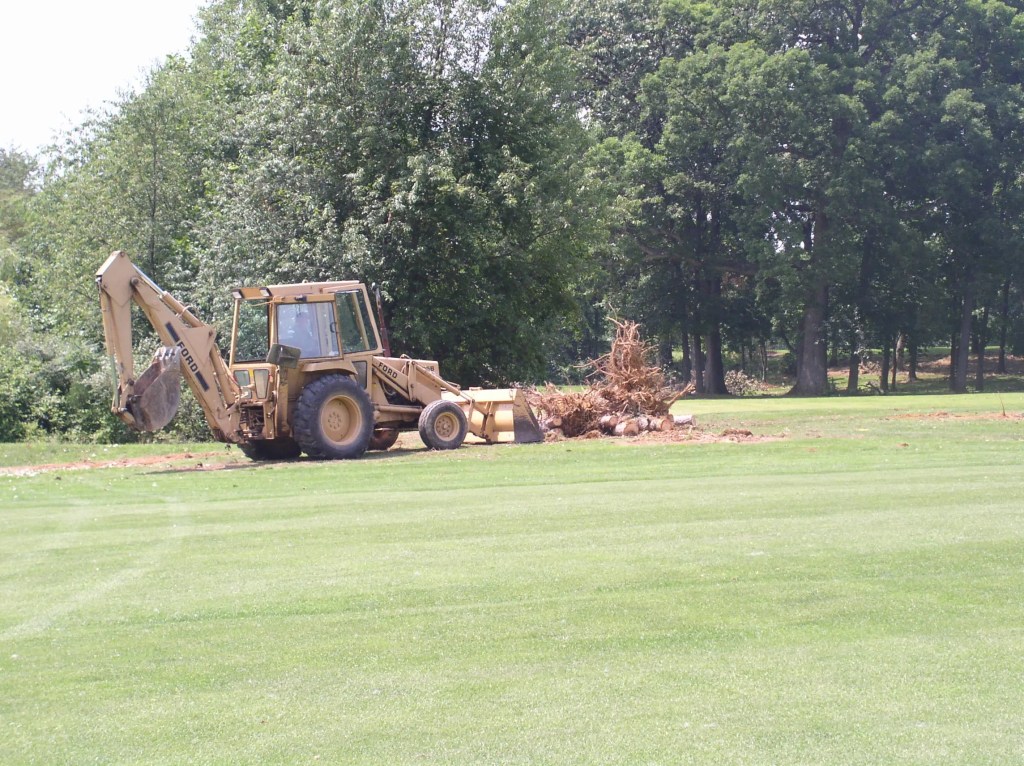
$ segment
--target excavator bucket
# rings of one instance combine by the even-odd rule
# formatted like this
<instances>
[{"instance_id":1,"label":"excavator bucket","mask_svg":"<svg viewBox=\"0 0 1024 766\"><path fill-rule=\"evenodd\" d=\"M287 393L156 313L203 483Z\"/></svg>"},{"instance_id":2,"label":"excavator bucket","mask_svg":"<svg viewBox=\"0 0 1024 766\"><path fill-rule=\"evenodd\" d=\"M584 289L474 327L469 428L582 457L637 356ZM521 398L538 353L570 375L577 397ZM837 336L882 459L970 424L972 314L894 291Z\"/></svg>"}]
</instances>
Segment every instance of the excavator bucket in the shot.
<instances>
[{"instance_id":1,"label":"excavator bucket","mask_svg":"<svg viewBox=\"0 0 1024 766\"><path fill-rule=\"evenodd\" d=\"M135 383L134 392L128 403L128 409L134 419L134 424L137 429L143 431L156 431L167 425L175 415L179 407L181 387L181 376L180 357L176 347L162 347L156 353L152 363L142 374Z\"/></svg>"},{"instance_id":2,"label":"excavator bucket","mask_svg":"<svg viewBox=\"0 0 1024 766\"><path fill-rule=\"evenodd\" d=\"M463 405L469 422L469 432L489 442L504 442L531 443L544 441L544 437L539 425L521 389L464 389L460 398L446 393L443 398L449 398ZM464 402L467 398L472 401L471 407Z\"/></svg>"}]
</instances>

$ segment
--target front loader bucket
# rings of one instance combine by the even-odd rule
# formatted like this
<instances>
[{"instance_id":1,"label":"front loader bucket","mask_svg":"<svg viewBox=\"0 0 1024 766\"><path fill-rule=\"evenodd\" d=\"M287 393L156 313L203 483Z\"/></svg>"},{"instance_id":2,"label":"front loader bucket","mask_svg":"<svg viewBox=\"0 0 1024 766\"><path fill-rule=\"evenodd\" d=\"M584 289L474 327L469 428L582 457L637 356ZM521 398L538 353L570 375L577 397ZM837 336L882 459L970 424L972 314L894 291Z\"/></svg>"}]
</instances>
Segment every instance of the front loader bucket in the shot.
<instances>
[{"instance_id":1,"label":"front loader bucket","mask_svg":"<svg viewBox=\"0 0 1024 766\"><path fill-rule=\"evenodd\" d=\"M469 431L478 437L490 442L534 443L543 441L544 437L539 425L521 390L517 389L467 389L462 391L461 397L446 393L443 397L455 401L463 406L469 422Z\"/></svg>"},{"instance_id":2,"label":"front loader bucket","mask_svg":"<svg viewBox=\"0 0 1024 766\"><path fill-rule=\"evenodd\" d=\"M134 426L140 431L156 431L167 425L177 412L180 400L181 378L180 357L176 347L162 347L155 355L152 363L142 374L135 383L132 396L128 402L128 409L134 420Z\"/></svg>"}]
</instances>

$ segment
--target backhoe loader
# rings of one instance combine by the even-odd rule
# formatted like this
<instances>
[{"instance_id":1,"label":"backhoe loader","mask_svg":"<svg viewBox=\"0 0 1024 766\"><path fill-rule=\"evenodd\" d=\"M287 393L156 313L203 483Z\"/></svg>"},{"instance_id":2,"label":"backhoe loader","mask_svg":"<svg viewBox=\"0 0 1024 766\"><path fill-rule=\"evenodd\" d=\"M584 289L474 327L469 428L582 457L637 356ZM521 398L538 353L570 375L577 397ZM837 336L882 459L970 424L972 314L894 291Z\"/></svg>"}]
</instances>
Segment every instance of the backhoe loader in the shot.
<instances>
[{"instance_id":1,"label":"backhoe loader","mask_svg":"<svg viewBox=\"0 0 1024 766\"><path fill-rule=\"evenodd\" d=\"M114 251L96 274L106 343L117 381L111 410L132 428L151 432L167 426L178 409L182 376L196 397L217 440L236 444L253 460L294 458L303 453L314 459L356 458L368 450L386 450L394 444L400 432L417 430L428 449L459 448L468 432L487 442L538 442L544 437L520 389L463 389L441 377L438 362L391 355L383 322L378 324L369 290L357 280L236 288L229 359L225 361L217 345L215 330L144 274L123 251ZM143 374L135 377L131 321L132 303L141 309L163 344ZM375 309L380 316L379 291Z\"/></svg>"}]
</instances>

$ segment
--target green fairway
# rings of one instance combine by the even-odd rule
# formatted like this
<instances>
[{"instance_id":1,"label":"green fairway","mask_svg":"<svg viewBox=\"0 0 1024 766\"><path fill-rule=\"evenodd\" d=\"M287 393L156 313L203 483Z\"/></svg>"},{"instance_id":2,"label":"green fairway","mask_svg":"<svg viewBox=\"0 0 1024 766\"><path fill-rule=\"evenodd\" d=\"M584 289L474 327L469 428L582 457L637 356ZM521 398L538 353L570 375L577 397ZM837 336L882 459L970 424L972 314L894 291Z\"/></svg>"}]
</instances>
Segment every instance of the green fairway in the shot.
<instances>
[{"instance_id":1,"label":"green fairway","mask_svg":"<svg viewBox=\"0 0 1024 766\"><path fill-rule=\"evenodd\" d=\"M665 443L604 439L428 452L410 448L353 462L250 464L218 445L189 445L197 455L174 462L0 476L0 763L226 764L1020 764L1024 753L1024 393L965 396L704 400L677 403L711 433L743 428L770 439L747 443ZM69 453L0 444L6 466L184 451L179 447L69 448ZM219 470L191 470L227 461L239 461Z\"/></svg>"}]
</instances>

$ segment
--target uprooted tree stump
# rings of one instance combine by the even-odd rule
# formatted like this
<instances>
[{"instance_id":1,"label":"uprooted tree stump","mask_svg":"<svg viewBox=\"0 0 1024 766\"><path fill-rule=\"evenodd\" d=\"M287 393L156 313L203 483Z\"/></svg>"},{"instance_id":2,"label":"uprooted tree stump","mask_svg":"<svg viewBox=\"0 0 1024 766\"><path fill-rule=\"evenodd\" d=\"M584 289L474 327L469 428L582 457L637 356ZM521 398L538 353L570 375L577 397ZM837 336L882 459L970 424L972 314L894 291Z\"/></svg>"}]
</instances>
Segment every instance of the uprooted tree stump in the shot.
<instances>
[{"instance_id":1,"label":"uprooted tree stump","mask_svg":"<svg viewBox=\"0 0 1024 766\"><path fill-rule=\"evenodd\" d=\"M668 386L662 369L649 361L654 355L653 346L643 341L637 323L626 321L615 321L616 333L609 352L587 364L593 371L587 376L588 388L578 392L564 392L549 384L544 391L534 391L529 394L530 404L539 412L542 429L569 437L581 436L599 432L623 436L634 436L643 431L669 431L677 424L668 411L673 402L692 391L692 385L678 391Z\"/></svg>"}]
</instances>

